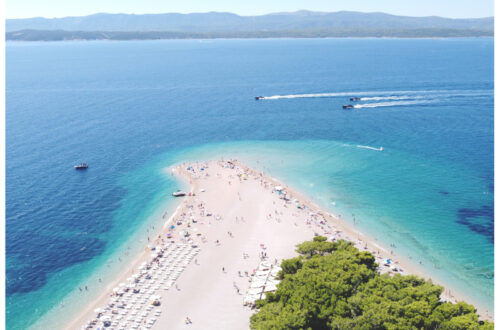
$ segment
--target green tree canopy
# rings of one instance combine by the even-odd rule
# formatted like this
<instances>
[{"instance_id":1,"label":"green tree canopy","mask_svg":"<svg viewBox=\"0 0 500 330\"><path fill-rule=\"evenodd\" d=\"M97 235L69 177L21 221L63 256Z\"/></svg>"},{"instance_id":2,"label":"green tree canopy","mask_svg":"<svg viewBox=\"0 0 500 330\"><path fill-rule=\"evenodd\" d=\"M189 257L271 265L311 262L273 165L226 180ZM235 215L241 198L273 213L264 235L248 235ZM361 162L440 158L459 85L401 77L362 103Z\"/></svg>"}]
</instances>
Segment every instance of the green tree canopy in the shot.
<instances>
[{"instance_id":1,"label":"green tree canopy","mask_svg":"<svg viewBox=\"0 0 500 330\"><path fill-rule=\"evenodd\" d=\"M342 240L335 242L329 242L323 237L319 236L310 241L299 244L297 250L301 256L282 261L282 271L278 274L282 280L276 292L268 294L266 299L257 302L258 312L251 317L250 327L257 330L266 329L417 329L493 329L493 323L480 321L474 307L463 302L456 304L439 301L443 288L415 276L404 276L397 274L393 276L379 274L374 256L367 252L360 252L349 242Z\"/></svg>"}]
</instances>

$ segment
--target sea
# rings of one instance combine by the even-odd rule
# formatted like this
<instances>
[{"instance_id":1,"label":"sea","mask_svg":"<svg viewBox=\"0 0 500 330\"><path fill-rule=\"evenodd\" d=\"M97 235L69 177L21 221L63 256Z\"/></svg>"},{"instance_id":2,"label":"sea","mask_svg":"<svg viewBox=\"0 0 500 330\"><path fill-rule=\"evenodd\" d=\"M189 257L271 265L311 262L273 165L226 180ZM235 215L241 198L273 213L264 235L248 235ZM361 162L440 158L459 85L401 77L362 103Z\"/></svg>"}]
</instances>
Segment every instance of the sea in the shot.
<instances>
[{"instance_id":1,"label":"sea","mask_svg":"<svg viewBox=\"0 0 500 330\"><path fill-rule=\"evenodd\" d=\"M147 238L155 234L180 203L170 193L186 186L172 177L167 167L184 162L211 159L238 159L296 188L361 232L376 239L378 245L403 256L474 305L493 312L494 254L494 122L493 38L435 39L289 39L6 42L6 317L8 329L61 329L101 293L111 290L110 281L147 246ZM76 171L73 166L82 162L90 164L88 170ZM352 103L353 109L341 108Z\"/></svg>"}]
</instances>

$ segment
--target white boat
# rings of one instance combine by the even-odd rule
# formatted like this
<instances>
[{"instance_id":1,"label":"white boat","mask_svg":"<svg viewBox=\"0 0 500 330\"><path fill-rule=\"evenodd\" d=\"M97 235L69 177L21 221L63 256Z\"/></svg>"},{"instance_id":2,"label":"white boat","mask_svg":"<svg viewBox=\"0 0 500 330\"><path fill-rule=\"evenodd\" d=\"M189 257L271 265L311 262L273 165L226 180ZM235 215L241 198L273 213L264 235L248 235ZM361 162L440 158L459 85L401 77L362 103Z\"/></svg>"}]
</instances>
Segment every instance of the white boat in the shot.
<instances>
[{"instance_id":1,"label":"white boat","mask_svg":"<svg viewBox=\"0 0 500 330\"><path fill-rule=\"evenodd\" d=\"M86 163L80 163L82 164L75 165L74 168L78 170L86 169L88 168L88 164Z\"/></svg>"},{"instance_id":2,"label":"white boat","mask_svg":"<svg viewBox=\"0 0 500 330\"><path fill-rule=\"evenodd\" d=\"M173 196L176 197L181 197L186 195L186 193L182 191L178 190L178 191L172 193Z\"/></svg>"}]
</instances>

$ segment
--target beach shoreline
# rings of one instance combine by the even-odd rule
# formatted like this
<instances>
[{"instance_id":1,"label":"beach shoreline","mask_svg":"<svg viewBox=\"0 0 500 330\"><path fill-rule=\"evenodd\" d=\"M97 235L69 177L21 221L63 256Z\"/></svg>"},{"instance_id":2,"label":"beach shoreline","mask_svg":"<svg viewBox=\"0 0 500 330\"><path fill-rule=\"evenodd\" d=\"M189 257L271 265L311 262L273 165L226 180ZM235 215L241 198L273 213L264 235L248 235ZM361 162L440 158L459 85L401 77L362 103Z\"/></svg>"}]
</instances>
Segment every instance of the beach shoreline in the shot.
<instances>
[{"instance_id":1,"label":"beach shoreline","mask_svg":"<svg viewBox=\"0 0 500 330\"><path fill-rule=\"evenodd\" d=\"M133 273L136 268L143 262L149 259L150 254L146 245L142 250L135 254L120 273L111 281L106 286L106 290L102 292L92 304L88 306L75 318L66 326L62 329L80 329L80 326L90 317L94 315L94 309L104 304L109 299L109 295L112 291L113 288L117 286ZM172 222L176 215L180 212L185 201L185 198L175 209L165 222L157 230L151 237L155 237L161 235L168 223ZM175 175L176 179L179 180L180 185L183 185L191 187L191 184L185 176L179 175Z\"/></svg>"},{"instance_id":2,"label":"beach shoreline","mask_svg":"<svg viewBox=\"0 0 500 330\"><path fill-rule=\"evenodd\" d=\"M294 199L300 201L301 211L308 210L316 213L315 217L324 219L327 224L318 226L312 229L312 232L298 232L296 228L290 228L296 231L296 236L291 235L285 252L285 248L280 246L280 260L294 256L293 243L297 244L312 237L317 234L351 241L361 251L365 250L373 253L379 262L390 257L396 267L404 269L404 274L412 274L429 279L425 271L416 267L407 259L383 247L377 239L361 232L354 226L341 219L341 215L335 215L316 204L316 202L293 187L288 186L276 179L259 171L253 169L235 160L229 161L245 178L240 177L233 180L231 172L225 179L231 178L228 187L233 182L232 188L243 186L247 180L259 181L262 188L273 193L272 197L266 196L266 201L272 199L275 206L277 195L274 187L279 186L283 187L283 191ZM182 182L189 184L189 193L183 199L175 211L156 232L153 237L161 239L171 231L170 225L182 215L190 212L195 201L199 201L204 198L204 191L216 190L220 193L227 189L222 185L226 183L218 177L218 171L227 172L223 165L228 165L227 161L215 160L178 164L165 169L165 173L173 175ZM106 286L107 291L103 292L99 298L81 312L65 329L78 329L88 320L95 317L94 308L105 305L113 288L131 276L140 264L150 259L150 251L145 249L125 267L123 272L113 281ZM467 299L459 294L445 287L442 297L453 302ZM237 200L233 190L232 201L228 199L221 209L230 214L231 209ZM208 247L200 243L203 253L212 254L218 247ZM291 216L296 217L300 211L295 210L295 205L292 203L286 212L292 212ZM483 319L492 320L492 316L488 315L485 311L478 309L478 313ZM249 318L251 311L240 312L239 324L241 324L243 316ZM158 325L165 324L161 318L153 327L159 329ZM277 223L282 227L286 215ZM381 270L386 273L390 268L381 266ZM207 229L207 237L215 229ZM223 214L221 218L226 219L229 214ZM241 202L240 190L236 193ZM179 293L166 292L166 294L174 295ZM188 266L187 270L191 271L194 267ZM192 276L186 270L186 277ZM286 201L282 207L288 208ZM433 280L434 283L441 285L438 281ZM311 229L310 224L306 224L307 228ZM276 220L282 216L276 215ZM222 221L218 226L223 226ZM201 254L200 260L204 260ZM193 171L187 170L192 167ZM253 187L254 193L257 188ZM297 221L294 226L298 227ZM181 278L180 283L185 279ZM214 203L218 201L216 197ZM217 173L213 173L214 169ZM248 226L245 222L244 226Z\"/></svg>"}]
</instances>

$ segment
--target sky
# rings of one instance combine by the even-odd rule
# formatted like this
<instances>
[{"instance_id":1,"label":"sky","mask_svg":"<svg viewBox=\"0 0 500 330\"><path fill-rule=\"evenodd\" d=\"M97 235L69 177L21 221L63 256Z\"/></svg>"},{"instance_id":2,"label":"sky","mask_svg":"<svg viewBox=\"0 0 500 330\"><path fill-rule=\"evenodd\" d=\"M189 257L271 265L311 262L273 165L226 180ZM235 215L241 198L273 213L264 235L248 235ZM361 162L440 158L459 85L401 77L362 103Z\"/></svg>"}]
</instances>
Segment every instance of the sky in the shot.
<instances>
[{"instance_id":1,"label":"sky","mask_svg":"<svg viewBox=\"0 0 500 330\"><path fill-rule=\"evenodd\" d=\"M367 12L384 12L397 15L414 16L438 16L454 18L472 18L494 16L494 0L355 0L248 0L244 1L236 0L5 0L6 18L48 17L83 16L98 13L129 13L133 14L178 12L179 13L205 12L214 11L235 13L241 15L260 15L275 12L290 12L304 9L308 10L329 12L345 10Z\"/></svg>"}]
</instances>

